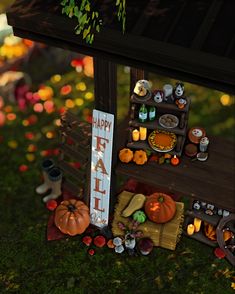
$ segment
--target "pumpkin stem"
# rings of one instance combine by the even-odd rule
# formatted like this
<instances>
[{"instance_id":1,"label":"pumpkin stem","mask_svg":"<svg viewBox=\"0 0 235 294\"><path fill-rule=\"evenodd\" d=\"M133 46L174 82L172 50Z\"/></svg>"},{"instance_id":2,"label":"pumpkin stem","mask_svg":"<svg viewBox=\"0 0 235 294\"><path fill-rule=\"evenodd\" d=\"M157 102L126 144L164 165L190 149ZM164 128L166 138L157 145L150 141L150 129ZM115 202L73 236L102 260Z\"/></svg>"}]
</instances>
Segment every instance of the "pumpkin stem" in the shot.
<instances>
[{"instance_id":1,"label":"pumpkin stem","mask_svg":"<svg viewBox=\"0 0 235 294\"><path fill-rule=\"evenodd\" d=\"M73 204L69 204L67 207L70 212L74 212L76 209L76 208Z\"/></svg>"},{"instance_id":2,"label":"pumpkin stem","mask_svg":"<svg viewBox=\"0 0 235 294\"><path fill-rule=\"evenodd\" d=\"M158 202L163 203L164 202L164 198L165 197L161 196L158 198Z\"/></svg>"}]
</instances>

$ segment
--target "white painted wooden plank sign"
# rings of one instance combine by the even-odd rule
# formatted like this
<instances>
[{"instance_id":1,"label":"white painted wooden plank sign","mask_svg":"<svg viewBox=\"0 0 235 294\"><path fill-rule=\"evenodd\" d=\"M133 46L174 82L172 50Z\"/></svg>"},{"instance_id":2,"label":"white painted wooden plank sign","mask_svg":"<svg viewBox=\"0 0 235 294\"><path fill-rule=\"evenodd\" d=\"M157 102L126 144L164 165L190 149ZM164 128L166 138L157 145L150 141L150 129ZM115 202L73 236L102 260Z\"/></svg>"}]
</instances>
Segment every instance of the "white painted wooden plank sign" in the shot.
<instances>
[{"instance_id":1,"label":"white painted wooden plank sign","mask_svg":"<svg viewBox=\"0 0 235 294\"><path fill-rule=\"evenodd\" d=\"M90 211L91 223L99 227L108 226L110 194L111 174L112 153L113 139L114 116L113 114L107 113L94 109L92 119L92 127L91 170L90 197Z\"/></svg>"}]
</instances>

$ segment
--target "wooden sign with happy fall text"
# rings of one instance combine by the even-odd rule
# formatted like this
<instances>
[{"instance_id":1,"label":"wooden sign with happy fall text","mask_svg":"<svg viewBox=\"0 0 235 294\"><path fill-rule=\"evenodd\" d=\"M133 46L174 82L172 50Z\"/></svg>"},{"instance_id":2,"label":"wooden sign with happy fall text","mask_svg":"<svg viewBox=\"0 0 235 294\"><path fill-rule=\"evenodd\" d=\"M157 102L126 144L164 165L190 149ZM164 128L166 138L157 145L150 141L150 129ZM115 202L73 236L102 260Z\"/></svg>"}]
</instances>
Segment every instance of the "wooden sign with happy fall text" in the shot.
<instances>
[{"instance_id":1,"label":"wooden sign with happy fall text","mask_svg":"<svg viewBox=\"0 0 235 294\"><path fill-rule=\"evenodd\" d=\"M91 166L91 174L90 197L90 211L91 223L96 226L101 227L108 225L110 193L111 173L112 154L113 138L114 116L115 115L96 110L93 110L92 125L92 133Z\"/></svg>"}]
</instances>

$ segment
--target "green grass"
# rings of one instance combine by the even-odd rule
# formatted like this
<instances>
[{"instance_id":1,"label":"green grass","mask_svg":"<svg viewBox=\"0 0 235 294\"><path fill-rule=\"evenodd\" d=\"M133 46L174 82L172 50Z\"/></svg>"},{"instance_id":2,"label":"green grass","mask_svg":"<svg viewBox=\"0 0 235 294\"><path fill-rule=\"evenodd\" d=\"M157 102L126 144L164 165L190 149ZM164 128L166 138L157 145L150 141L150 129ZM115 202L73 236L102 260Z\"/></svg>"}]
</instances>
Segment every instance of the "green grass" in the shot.
<instances>
[{"instance_id":1,"label":"green grass","mask_svg":"<svg viewBox=\"0 0 235 294\"><path fill-rule=\"evenodd\" d=\"M38 121L35 125L24 127L21 121L33 113L31 107L24 113L20 113L17 107L13 105L13 112L17 114L17 119L13 122L7 122L5 126L0 129L2 140L0 144L0 218L0 293L24 293L28 294L61 293L138 293L185 294L190 293L195 294L226 294L235 293L230 284L234 281L235 272L230 264L225 260L216 259L213 254L213 249L191 239L183 237L177 247L176 252L156 247L150 256L129 257L126 253L117 256L112 249L105 248L93 248L97 251L94 256L88 256L87 248L81 241L81 236L50 242L46 242L46 225L50 213L42 202L41 197L34 193L35 188L40 182L40 170L39 166L42 159L40 151L55 148L59 142L57 137L51 140L46 139L45 134L48 130L55 130L54 119L59 117L58 113L47 114L44 112L37 115ZM70 98L84 97L84 93L76 92L74 85L81 80L87 84L87 90L92 91L92 81L81 74L70 72L64 76L58 84L53 84L48 80L46 84L53 86L55 94L54 100L57 106L63 105L64 99L59 93L59 88L68 82L73 85L73 90ZM126 113L128 102L128 88L125 82L126 76L119 67L120 87L119 94L120 118ZM25 157L27 148L30 143L37 145L38 149L35 153L35 161L29 163ZM93 104L84 100L84 105L73 110L78 115L82 118L85 108L90 109ZM30 131L37 135L33 142L25 139L24 134ZM18 167L22 164L28 164L29 170L23 173L18 172ZM200 121L200 111L192 110L194 122ZM8 142L12 140L16 140L19 144L16 149L9 148ZM203 101L207 104L210 96L215 94L208 92ZM211 118L204 121L204 127L210 126ZM233 124L226 134L231 136ZM223 107L216 104L219 113ZM230 117L229 110L226 117ZM216 120L220 120L219 114Z\"/></svg>"}]
</instances>

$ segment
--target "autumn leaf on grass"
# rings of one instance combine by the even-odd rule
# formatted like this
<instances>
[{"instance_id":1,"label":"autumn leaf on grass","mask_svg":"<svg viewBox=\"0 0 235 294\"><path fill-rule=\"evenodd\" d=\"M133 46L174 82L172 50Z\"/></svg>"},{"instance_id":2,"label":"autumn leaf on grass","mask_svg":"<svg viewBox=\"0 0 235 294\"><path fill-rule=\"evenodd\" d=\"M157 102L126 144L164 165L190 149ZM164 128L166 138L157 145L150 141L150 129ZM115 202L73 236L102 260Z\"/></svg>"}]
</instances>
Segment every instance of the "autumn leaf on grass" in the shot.
<instances>
[{"instance_id":1,"label":"autumn leaf on grass","mask_svg":"<svg viewBox=\"0 0 235 294\"><path fill-rule=\"evenodd\" d=\"M235 290L235 283L233 281L231 284L231 288Z\"/></svg>"},{"instance_id":2,"label":"autumn leaf on grass","mask_svg":"<svg viewBox=\"0 0 235 294\"><path fill-rule=\"evenodd\" d=\"M188 248L187 249L181 252L180 255L185 255L194 253Z\"/></svg>"},{"instance_id":3,"label":"autumn leaf on grass","mask_svg":"<svg viewBox=\"0 0 235 294\"><path fill-rule=\"evenodd\" d=\"M163 288L163 284L162 280L160 276L157 276L154 280L160 290L161 289Z\"/></svg>"}]
</instances>

